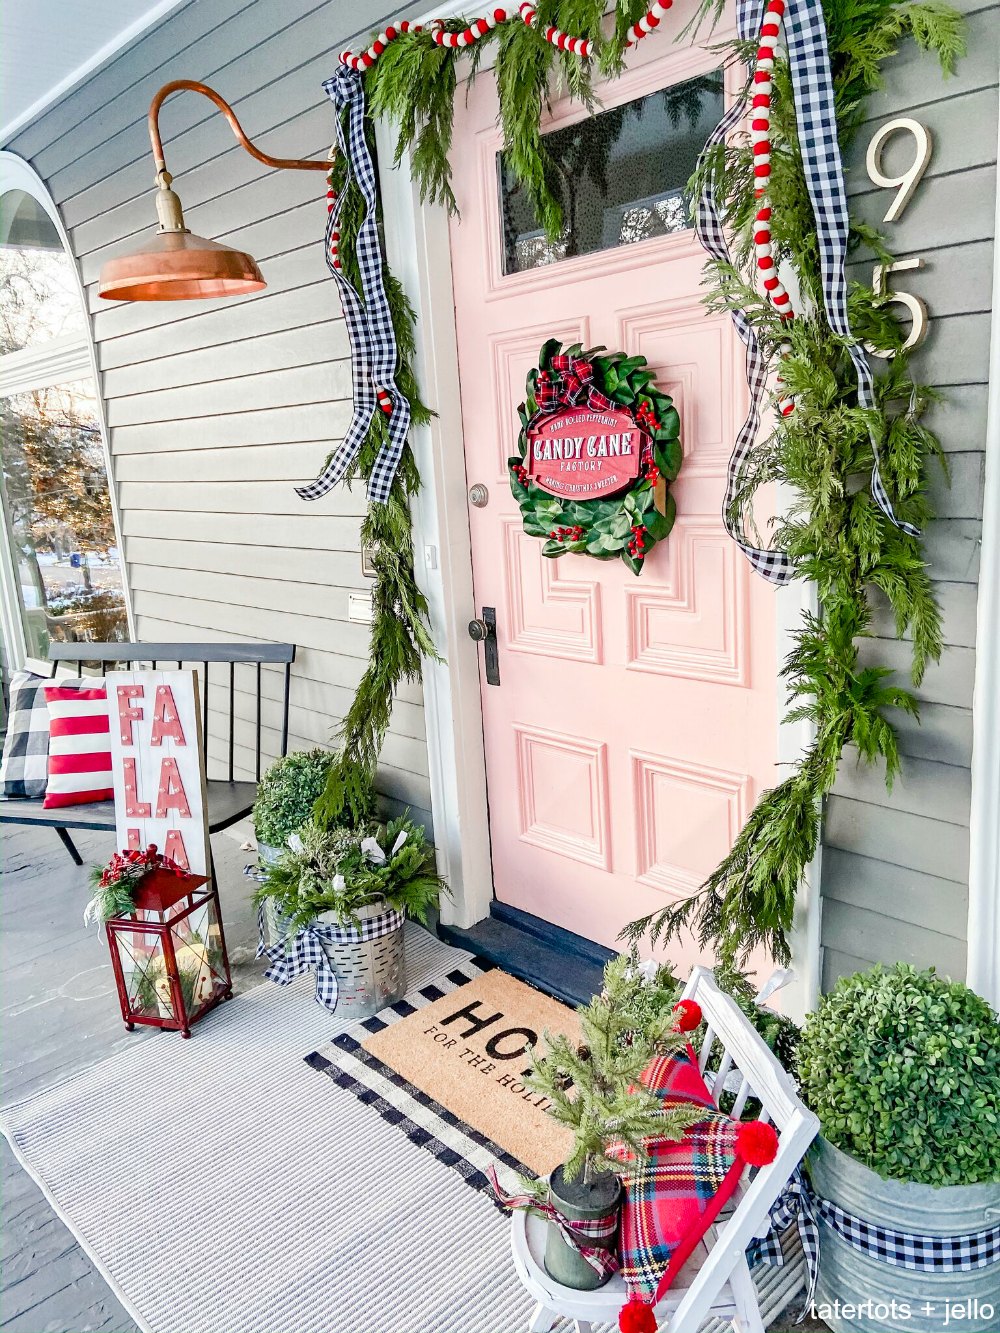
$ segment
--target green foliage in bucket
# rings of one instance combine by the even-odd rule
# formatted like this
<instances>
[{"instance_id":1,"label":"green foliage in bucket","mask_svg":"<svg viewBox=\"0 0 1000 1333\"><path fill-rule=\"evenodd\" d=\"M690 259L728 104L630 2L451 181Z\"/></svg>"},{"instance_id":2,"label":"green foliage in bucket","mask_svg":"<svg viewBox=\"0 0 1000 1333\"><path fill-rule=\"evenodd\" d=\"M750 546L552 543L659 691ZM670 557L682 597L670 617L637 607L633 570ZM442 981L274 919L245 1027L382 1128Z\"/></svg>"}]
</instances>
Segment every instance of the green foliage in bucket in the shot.
<instances>
[{"instance_id":1,"label":"green foliage in bucket","mask_svg":"<svg viewBox=\"0 0 1000 1333\"><path fill-rule=\"evenodd\" d=\"M424 923L448 887L436 870L434 847L426 839L424 829L404 815L385 824L373 823L357 831L344 828L324 829L312 820L291 835L277 863L265 867L266 876L254 897L258 903L270 899L277 910L288 917L291 932L319 916L332 913L339 924L358 926L360 909L382 903Z\"/></svg>"},{"instance_id":2,"label":"green foliage in bucket","mask_svg":"<svg viewBox=\"0 0 1000 1333\"><path fill-rule=\"evenodd\" d=\"M308 751L295 752L277 760L265 773L259 784L253 811L254 830L258 841L272 847L284 847L289 836L311 819L315 802L325 789L331 767L337 757L331 752L316 748ZM371 818L373 811L373 794L368 789L366 817Z\"/></svg>"},{"instance_id":3,"label":"green foliage in bucket","mask_svg":"<svg viewBox=\"0 0 1000 1333\"><path fill-rule=\"evenodd\" d=\"M829 1141L882 1177L938 1187L1000 1181L1000 1023L988 1003L961 983L951 983L937 976L933 969L921 972L904 963L842 978L807 1019L798 1052L800 1079L804 1098L820 1119L822 1132Z\"/></svg>"}]
</instances>

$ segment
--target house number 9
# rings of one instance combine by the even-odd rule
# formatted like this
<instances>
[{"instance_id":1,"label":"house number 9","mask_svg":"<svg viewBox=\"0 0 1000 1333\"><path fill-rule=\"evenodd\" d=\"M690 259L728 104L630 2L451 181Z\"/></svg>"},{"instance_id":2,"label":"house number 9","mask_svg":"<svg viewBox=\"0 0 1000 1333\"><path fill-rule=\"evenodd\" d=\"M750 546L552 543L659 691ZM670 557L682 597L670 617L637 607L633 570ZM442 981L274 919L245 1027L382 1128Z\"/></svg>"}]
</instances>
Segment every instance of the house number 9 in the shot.
<instances>
[{"instance_id":1,"label":"house number 9","mask_svg":"<svg viewBox=\"0 0 1000 1333\"><path fill-rule=\"evenodd\" d=\"M883 125L870 140L866 155L866 167L869 178L881 188L896 189L896 195L884 216L884 222L896 222L907 206L929 163L933 145L931 133L926 127L911 118L902 117ZM928 313L924 301L910 293L887 288L888 274L921 269L925 263L920 257L911 257L886 265L877 265L873 271L873 287L877 296L887 298L888 302L905 306L911 317L911 329L902 347L904 351L918 347L926 338L928 330ZM890 138L900 132L912 135L914 140L914 157L906 171L896 176L887 176L882 169L883 151ZM890 357L895 353L869 346L867 350L881 357Z\"/></svg>"},{"instance_id":2,"label":"house number 9","mask_svg":"<svg viewBox=\"0 0 1000 1333\"><path fill-rule=\"evenodd\" d=\"M913 119L904 117L888 123L880 128L869 143L866 156L867 173L872 182L882 188L897 188L897 194L882 221L891 222L898 220L906 207L926 169L932 152L932 138L928 129ZM882 170L882 154L887 141L895 134L900 132L912 134L915 142L914 158L910 166L902 175L891 177L885 175Z\"/></svg>"}]
</instances>

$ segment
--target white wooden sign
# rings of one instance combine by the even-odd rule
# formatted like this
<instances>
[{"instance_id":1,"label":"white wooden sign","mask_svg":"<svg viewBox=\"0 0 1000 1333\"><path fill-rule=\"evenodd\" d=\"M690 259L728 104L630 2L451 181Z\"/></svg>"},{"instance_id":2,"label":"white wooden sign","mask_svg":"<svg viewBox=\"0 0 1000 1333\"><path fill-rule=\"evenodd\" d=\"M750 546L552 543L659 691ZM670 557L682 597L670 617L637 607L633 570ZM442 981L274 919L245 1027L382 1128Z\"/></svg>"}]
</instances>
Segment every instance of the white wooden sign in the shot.
<instances>
[{"instance_id":1,"label":"white wooden sign","mask_svg":"<svg viewBox=\"0 0 1000 1333\"><path fill-rule=\"evenodd\" d=\"M151 844L194 874L209 874L207 811L203 749L197 672L190 670L133 670L107 673L114 794L119 849L144 848Z\"/></svg>"}]
</instances>

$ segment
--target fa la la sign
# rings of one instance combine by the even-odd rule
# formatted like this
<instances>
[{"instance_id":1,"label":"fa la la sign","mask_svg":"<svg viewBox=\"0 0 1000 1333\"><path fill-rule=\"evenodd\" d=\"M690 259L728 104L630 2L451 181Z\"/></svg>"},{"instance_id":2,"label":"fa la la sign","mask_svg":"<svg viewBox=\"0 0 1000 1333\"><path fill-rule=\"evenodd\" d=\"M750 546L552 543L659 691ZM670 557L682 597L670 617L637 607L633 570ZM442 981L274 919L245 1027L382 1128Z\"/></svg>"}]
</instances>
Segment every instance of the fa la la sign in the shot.
<instances>
[{"instance_id":1,"label":"fa la la sign","mask_svg":"<svg viewBox=\"0 0 1000 1333\"><path fill-rule=\"evenodd\" d=\"M207 874L209 867L203 750L197 673L191 670L157 671L136 670L107 673L116 828L119 849L145 848L151 844L194 874Z\"/></svg>"},{"instance_id":2,"label":"fa la la sign","mask_svg":"<svg viewBox=\"0 0 1000 1333\"><path fill-rule=\"evenodd\" d=\"M581 406L565 409L539 423L528 432L528 473L536 485L554 496L583 500L612 495L628 487L638 477L647 436L628 411L617 408L602 410Z\"/></svg>"}]
</instances>

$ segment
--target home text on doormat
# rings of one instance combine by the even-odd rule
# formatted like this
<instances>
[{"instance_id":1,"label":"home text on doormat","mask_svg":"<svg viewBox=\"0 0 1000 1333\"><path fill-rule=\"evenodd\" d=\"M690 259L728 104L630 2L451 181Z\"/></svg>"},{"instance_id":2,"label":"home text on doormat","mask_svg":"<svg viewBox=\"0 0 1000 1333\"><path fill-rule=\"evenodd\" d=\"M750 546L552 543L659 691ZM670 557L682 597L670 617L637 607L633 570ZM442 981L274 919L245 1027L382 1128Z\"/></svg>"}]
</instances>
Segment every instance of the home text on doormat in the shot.
<instances>
[{"instance_id":1,"label":"home text on doormat","mask_svg":"<svg viewBox=\"0 0 1000 1333\"><path fill-rule=\"evenodd\" d=\"M567 1157L572 1135L546 1113L547 1099L529 1090L523 1079L530 1066L528 1051L542 1039L545 1029L577 1035L579 1028L575 1014L557 1001L534 990L497 968L363 1040L364 1049L538 1174L547 1175Z\"/></svg>"}]
</instances>

